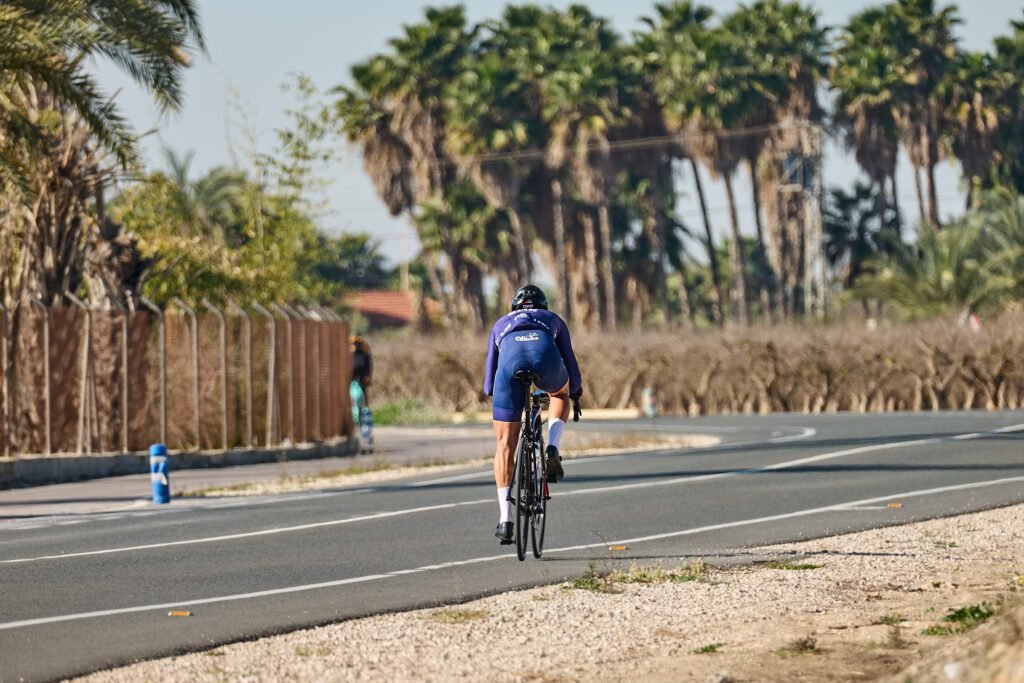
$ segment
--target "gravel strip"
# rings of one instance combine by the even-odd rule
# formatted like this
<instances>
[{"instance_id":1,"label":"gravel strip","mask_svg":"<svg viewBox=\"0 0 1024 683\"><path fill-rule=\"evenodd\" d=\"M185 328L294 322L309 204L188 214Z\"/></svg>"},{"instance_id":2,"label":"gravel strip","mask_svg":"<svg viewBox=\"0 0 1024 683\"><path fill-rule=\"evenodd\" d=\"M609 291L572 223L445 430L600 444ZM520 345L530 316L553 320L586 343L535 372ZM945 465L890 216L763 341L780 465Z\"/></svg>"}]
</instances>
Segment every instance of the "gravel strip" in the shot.
<instances>
[{"instance_id":1,"label":"gravel strip","mask_svg":"<svg viewBox=\"0 0 1024 683\"><path fill-rule=\"evenodd\" d=\"M694 580L648 584L612 582L595 577L590 583L603 590L584 590L563 584L493 596L456 606L371 617L98 673L78 680L94 682L179 681L429 681L474 680L500 681L685 680L711 681L874 680L916 666L914 680L1023 680L1010 674L989 674L994 657L1019 657L1020 644L984 645L997 627L1019 641L1021 632L1006 626L1017 591L1024 586L1024 505L798 543L740 550L755 562L741 567L710 567ZM948 610L983 602L1003 606L1002 624L987 624L964 635L924 635L926 628L943 625ZM668 561L661 567L674 570L679 564Z\"/></svg>"}]
</instances>

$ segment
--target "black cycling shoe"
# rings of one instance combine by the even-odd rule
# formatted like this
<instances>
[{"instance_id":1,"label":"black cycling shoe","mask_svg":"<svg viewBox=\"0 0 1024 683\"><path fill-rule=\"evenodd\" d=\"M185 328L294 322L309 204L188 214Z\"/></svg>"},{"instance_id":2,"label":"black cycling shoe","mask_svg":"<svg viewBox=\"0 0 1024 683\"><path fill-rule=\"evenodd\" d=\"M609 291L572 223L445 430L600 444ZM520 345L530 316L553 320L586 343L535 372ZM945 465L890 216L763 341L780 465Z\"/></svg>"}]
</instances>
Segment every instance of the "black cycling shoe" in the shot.
<instances>
[{"instance_id":1,"label":"black cycling shoe","mask_svg":"<svg viewBox=\"0 0 1024 683\"><path fill-rule=\"evenodd\" d=\"M548 483L556 483L562 480L564 476L564 471L561 463L561 459L558 450L555 446L548 445L546 449L547 460L546 464L547 470L547 479Z\"/></svg>"},{"instance_id":2,"label":"black cycling shoe","mask_svg":"<svg viewBox=\"0 0 1024 683\"><path fill-rule=\"evenodd\" d=\"M513 522L507 522L503 523L499 523L496 528L495 535L499 540L501 545L508 545L514 542L513 533L514 535L514 527Z\"/></svg>"}]
</instances>

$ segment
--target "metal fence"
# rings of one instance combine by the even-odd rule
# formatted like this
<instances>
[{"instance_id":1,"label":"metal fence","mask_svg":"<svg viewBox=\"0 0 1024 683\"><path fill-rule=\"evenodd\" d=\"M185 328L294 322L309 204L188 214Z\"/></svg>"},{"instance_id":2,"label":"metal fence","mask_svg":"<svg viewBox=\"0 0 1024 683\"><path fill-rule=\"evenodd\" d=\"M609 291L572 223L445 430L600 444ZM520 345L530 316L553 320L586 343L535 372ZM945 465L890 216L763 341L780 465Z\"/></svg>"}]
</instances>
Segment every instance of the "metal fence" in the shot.
<instances>
[{"instance_id":1,"label":"metal fence","mask_svg":"<svg viewBox=\"0 0 1024 683\"><path fill-rule=\"evenodd\" d=\"M176 299L162 311L148 302L139 311L93 309L70 295L66 305L48 307L37 301L13 311L0 310L0 449L4 458L28 454L128 452L145 450L152 443L163 442L173 449L216 449L278 446L326 440L353 434L348 387L351 374L348 324L326 309L252 304L247 310L233 304L222 310L205 301L195 309Z\"/></svg>"}]
</instances>

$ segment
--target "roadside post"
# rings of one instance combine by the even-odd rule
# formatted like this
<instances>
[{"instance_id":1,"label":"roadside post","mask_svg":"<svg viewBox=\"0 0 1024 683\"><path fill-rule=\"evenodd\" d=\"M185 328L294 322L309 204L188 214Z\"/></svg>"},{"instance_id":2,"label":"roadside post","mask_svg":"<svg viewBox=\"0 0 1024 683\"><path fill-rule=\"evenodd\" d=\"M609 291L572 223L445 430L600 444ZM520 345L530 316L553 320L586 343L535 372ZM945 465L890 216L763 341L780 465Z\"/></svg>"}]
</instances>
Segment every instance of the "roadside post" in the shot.
<instances>
[{"instance_id":1,"label":"roadside post","mask_svg":"<svg viewBox=\"0 0 1024 683\"><path fill-rule=\"evenodd\" d=\"M169 470L166 446L162 443L151 445L149 450L150 460L150 468L153 502L157 504L166 504L170 502Z\"/></svg>"},{"instance_id":2,"label":"roadside post","mask_svg":"<svg viewBox=\"0 0 1024 683\"><path fill-rule=\"evenodd\" d=\"M648 387L643 390L642 397L642 411L644 416L650 419L657 417L657 402L653 388Z\"/></svg>"}]
</instances>

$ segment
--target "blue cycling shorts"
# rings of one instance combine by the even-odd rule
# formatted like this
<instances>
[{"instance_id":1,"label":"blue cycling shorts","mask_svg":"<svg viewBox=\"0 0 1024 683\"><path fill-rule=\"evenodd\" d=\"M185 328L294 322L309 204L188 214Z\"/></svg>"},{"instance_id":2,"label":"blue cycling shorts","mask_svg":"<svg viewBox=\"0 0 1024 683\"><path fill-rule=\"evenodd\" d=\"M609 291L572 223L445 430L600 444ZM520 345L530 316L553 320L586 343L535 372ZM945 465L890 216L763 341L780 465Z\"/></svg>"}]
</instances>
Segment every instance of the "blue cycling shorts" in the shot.
<instances>
[{"instance_id":1,"label":"blue cycling shorts","mask_svg":"<svg viewBox=\"0 0 1024 683\"><path fill-rule=\"evenodd\" d=\"M502 340L499 347L498 364L494 380L492 416L494 420L506 422L518 422L521 418L526 398L526 386L512 378L519 370L531 370L538 376L536 388L549 393L557 392L565 386L569 378L561 355L553 339L547 332L539 330L517 330L508 333Z\"/></svg>"}]
</instances>

